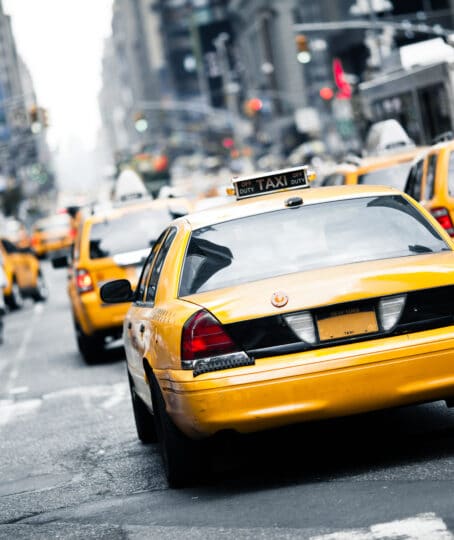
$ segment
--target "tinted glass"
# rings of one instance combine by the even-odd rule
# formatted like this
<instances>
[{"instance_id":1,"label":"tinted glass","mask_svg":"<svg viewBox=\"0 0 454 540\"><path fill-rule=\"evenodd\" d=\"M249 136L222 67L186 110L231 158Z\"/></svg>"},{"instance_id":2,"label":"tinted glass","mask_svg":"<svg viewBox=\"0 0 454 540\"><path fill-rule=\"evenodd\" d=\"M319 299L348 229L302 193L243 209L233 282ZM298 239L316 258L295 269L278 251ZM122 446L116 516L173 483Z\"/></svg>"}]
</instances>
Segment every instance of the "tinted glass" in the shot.
<instances>
[{"instance_id":1,"label":"tinted glass","mask_svg":"<svg viewBox=\"0 0 454 540\"><path fill-rule=\"evenodd\" d=\"M163 240L168 232L166 229L157 240L154 245L151 252L148 257L145 263L140 276L139 281L137 288L137 299L139 302L144 301L144 297L148 280L150 273L152 267Z\"/></svg>"},{"instance_id":2,"label":"tinted glass","mask_svg":"<svg viewBox=\"0 0 454 540\"><path fill-rule=\"evenodd\" d=\"M147 289L146 302L154 303L156 295L158 282L164 262L171 245L176 233L174 228L169 234L165 240L159 252L156 257L156 261L153 267L150 279L148 285Z\"/></svg>"},{"instance_id":3,"label":"tinted glass","mask_svg":"<svg viewBox=\"0 0 454 540\"><path fill-rule=\"evenodd\" d=\"M93 224L90 233L90 258L94 259L113 256L124 253L136 251L152 247L163 230L171 220L171 216L167 210L144 210L139 212L129 213L122 216L111 219L107 219L102 222Z\"/></svg>"},{"instance_id":4,"label":"tinted glass","mask_svg":"<svg viewBox=\"0 0 454 540\"><path fill-rule=\"evenodd\" d=\"M435 179L435 175L437 159L437 154L433 154L429 156L427 168L426 178L425 195L424 200L428 200L432 199L434 195Z\"/></svg>"},{"instance_id":5,"label":"tinted glass","mask_svg":"<svg viewBox=\"0 0 454 540\"><path fill-rule=\"evenodd\" d=\"M424 160L420 160L412 167L408 176L407 183L405 187L405 192L411 196L418 201L422 200L421 199L421 185L422 181Z\"/></svg>"},{"instance_id":6,"label":"tinted glass","mask_svg":"<svg viewBox=\"0 0 454 540\"><path fill-rule=\"evenodd\" d=\"M450 153L448 168L448 186L449 194L450 196L454 196L454 153Z\"/></svg>"},{"instance_id":7,"label":"tinted glass","mask_svg":"<svg viewBox=\"0 0 454 540\"><path fill-rule=\"evenodd\" d=\"M199 229L193 232L186 255L180 287L180 296L231 286L285 274L358 262L431 253L450 249L439 235L413 205L400 196L380 196L328 202L272 212L230 221Z\"/></svg>"},{"instance_id":8,"label":"tinted glass","mask_svg":"<svg viewBox=\"0 0 454 540\"><path fill-rule=\"evenodd\" d=\"M411 167L411 162L406 162L387 168L369 172L358 176L358 184L377 185L384 185L396 188L400 190L404 190L407 177Z\"/></svg>"},{"instance_id":9,"label":"tinted glass","mask_svg":"<svg viewBox=\"0 0 454 540\"><path fill-rule=\"evenodd\" d=\"M2 242L4 248L6 252L6 253L11 254L16 253L19 251L15 245L9 241L5 239L3 239Z\"/></svg>"}]
</instances>

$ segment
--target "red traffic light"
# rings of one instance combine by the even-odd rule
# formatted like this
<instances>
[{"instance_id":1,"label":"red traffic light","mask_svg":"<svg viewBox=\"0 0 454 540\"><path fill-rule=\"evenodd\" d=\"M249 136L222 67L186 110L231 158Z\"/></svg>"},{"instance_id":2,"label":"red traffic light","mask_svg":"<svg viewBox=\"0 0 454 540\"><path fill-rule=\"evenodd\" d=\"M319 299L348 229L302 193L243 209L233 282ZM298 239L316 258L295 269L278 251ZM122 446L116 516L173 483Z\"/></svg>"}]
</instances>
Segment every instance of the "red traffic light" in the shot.
<instances>
[{"instance_id":1,"label":"red traffic light","mask_svg":"<svg viewBox=\"0 0 454 540\"><path fill-rule=\"evenodd\" d=\"M234 139L230 137L225 137L222 141L222 146L226 149L230 149L234 147L235 143Z\"/></svg>"},{"instance_id":2,"label":"red traffic light","mask_svg":"<svg viewBox=\"0 0 454 540\"><path fill-rule=\"evenodd\" d=\"M258 98L253 98L248 101L249 108L254 112L259 112L263 107L263 102Z\"/></svg>"},{"instance_id":3,"label":"red traffic light","mask_svg":"<svg viewBox=\"0 0 454 540\"><path fill-rule=\"evenodd\" d=\"M326 101L328 101L332 100L334 96L334 92L332 88L328 87L323 87L319 90L319 94L322 99Z\"/></svg>"},{"instance_id":4,"label":"red traffic light","mask_svg":"<svg viewBox=\"0 0 454 540\"><path fill-rule=\"evenodd\" d=\"M261 111L263 107L263 103L261 99L257 98L251 98L246 101L245 102L243 107L244 111L247 116L252 117L254 116Z\"/></svg>"}]
</instances>

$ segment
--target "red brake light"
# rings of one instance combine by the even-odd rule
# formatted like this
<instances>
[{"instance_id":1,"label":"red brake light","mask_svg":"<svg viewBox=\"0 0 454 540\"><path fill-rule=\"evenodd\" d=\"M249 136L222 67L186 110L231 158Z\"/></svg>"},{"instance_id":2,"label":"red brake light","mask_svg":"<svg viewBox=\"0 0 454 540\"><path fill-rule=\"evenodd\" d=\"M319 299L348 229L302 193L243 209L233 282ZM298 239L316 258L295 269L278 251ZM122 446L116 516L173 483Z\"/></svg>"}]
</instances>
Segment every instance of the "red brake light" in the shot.
<instances>
[{"instance_id":1,"label":"red brake light","mask_svg":"<svg viewBox=\"0 0 454 540\"><path fill-rule=\"evenodd\" d=\"M190 318L184 325L182 334L181 351L181 355L182 361L191 361L203 358L227 354L239 351L239 349L225 331L222 326L213 315L206 311L199 311Z\"/></svg>"},{"instance_id":2,"label":"red brake light","mask_svg":"<svg viewBox=\"0 0 454 540\"><path fill-rule=\"evenodd\" d=\"M76 237L77 233L77 229L75 228L71 228L69 232L69 236L73 241Z\"/></svg>"},{"instance_id":3,"label":"red brake light","mask_svg":"<svg viewBox=\"0 0 454 540\"><path fill-rule=\"evenodd\" d=\"M448 209L443 207L438 208L431 209L431 213L440 224L450 235L450 236L454 236L454 228Z\"/></svg>"},{"instance_id":4,"label":"red brake light","mask_svg":"<svg viewBox=\"0 0 454 540\"><path fill-rule=\"evenodd\" d=\"M88 271L84 269L80 269L76 271L76 285L79 293L89 292L94 290L93 281Z\"/></svg>"}]
</instances>

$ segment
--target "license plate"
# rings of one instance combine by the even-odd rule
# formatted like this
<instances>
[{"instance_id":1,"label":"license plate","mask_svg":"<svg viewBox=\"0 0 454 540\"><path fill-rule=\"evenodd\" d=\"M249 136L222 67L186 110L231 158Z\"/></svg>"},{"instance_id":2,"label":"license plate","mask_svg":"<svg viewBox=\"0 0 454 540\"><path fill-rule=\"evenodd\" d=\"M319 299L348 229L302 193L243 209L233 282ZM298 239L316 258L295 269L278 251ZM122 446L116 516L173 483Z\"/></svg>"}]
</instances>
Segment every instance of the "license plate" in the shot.
<instances>
[{"instance_id":1,"label":"license plate","mask_svg":"<svg viewBox=\"0 0 454 540\"><path fill-rule=\"evenodd\" d=\"M333 312L317 318L317 324L320 340L323 341L345 338L357 335L362 335L377 332L378 326L375 311L371 310L347 310L342 312Z\"/></svg>"}]
</instances>

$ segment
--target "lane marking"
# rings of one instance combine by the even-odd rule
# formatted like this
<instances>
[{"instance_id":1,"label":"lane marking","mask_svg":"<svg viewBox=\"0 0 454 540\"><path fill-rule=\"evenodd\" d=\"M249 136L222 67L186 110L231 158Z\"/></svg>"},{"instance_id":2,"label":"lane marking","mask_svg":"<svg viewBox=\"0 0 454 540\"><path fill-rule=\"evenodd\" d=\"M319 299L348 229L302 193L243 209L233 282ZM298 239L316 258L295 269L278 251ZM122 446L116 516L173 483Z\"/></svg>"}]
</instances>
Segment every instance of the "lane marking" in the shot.
<instances>
[{"instance_id":1,"label":"lane marking","mask_svg":"<svg viewBox=\"0 0 454 540\"><path fill-rule=\"evenodd\" d=\"M27 350L33 335L36 325L37 319L44 309L42 304L35 304L32 317L28 325L23 338L22 342L15 356L14 368L11 371L7 381L6 388L7 391L12 387L19 374L19 370L20 364L26 356Z\"/></svg>"},{"instance_id":2,"label":"lane marking","mask_svg":"<svg viewBox=\"0 0 454 540\"><path fill-rule=\"evenodd\" d=\"M27 386L14 386L19 374L19 369L22 363L25 358L39 317L43 311L44 307L42 304L35 304L32 312L32 316L27 324L27 328L23 335L23 339L19 348L13 360L14 365L7 378L5 389L6 393L13 395L24 393L29 390ZM4 426L19 417L36 412L42 403L42 399L34 399L30 400L0 400L0 427Z\"/></svg>"},{"instance_id":3,"label":"lane marking","mask_svg":"<svg viewBox=\"0 0 454 540\"><path fill-rule=\"evenodd\" d=\"M33 310L35 314L39 315L40 313L41 315L44 310L44 304L42 303L36 303L34 306Z\"/></svg>"},{"instance_id":4,"label":"lane marking","mask_svg":"<svg viewBox=\"0 0 454 540\"><path fill-rule=\"evenodd\" d=\"M410 518L384 523L373 525L368 528L344 530L326 534L312 536L310 540L389 540L393 539L406 540L453 540L454 536L448 529L443 520L433 513L424 513Z\"/></svg>"},{"instance_id":5,"label":"lane marking","mask_svg":"<svg viewBox=\"0 0 454 540\"><path fill-rule=\"evenodd\" d=\"M4 426L14 421L18 418L34 413L41 406L42 402L40 399L32 399L30 400L22 400L18 401L12 400L0 400L0 427Z\"/></svg>"},{"instance_id":6,"label":"lane marking","mask_svg":"<svg viewBox=\"0 0 454 540\"><path fill-rule=\"evenodd\" d=\"M125 400L127 392L127 383L117 383L112 386L113 395L102 403L101 407L105 409L110 409L121 403L121 402Z\"/></svg>"},{"instance_id":7,"label":"lane marking","mask_svg":"<svg viewBox=\"0 0 454 540\"><path fill-rule=\"evenodd\" d=\"M97 399L102 400L100 406L106 410L110 409L121 403L127 398L128 386L126 382L121 382L108 385L102 385L80 386L59 390L43 395L43 400L47 400L58 399L68 397L78 397L80 398L85 409L90 410L93 408L93 399Z\"/></svg>"}]
</instances>

